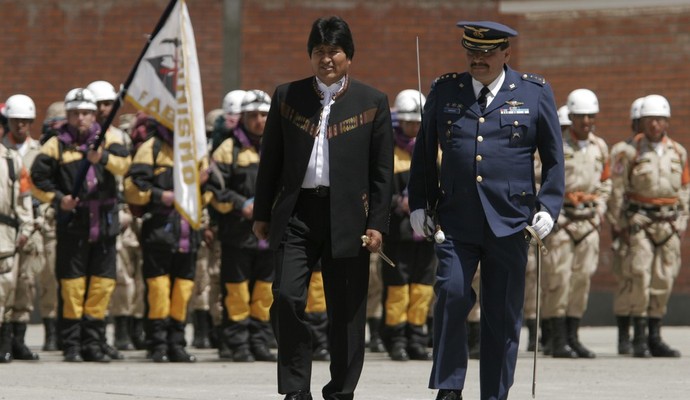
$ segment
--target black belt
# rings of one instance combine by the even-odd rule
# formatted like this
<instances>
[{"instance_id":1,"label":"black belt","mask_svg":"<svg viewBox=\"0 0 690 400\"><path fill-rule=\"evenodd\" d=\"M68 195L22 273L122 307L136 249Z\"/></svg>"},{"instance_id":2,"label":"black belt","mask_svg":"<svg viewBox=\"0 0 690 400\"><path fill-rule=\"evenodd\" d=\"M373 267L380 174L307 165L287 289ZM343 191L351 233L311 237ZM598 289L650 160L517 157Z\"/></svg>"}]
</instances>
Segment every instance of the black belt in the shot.
<instances>
[{"instance_id":1,"label":"black belt","mask_svg":"<svg viewBox=\"0 0 690 400\"><path fill-rule=\"evenodd\" d=\"M4 214L0 214L0 224L4 224L9 226L15 229L18 229L19 225L19 224L18 220L9 216Z\"/></svg>"},{"instance_id":2,"label":"black belt","mask_svg":"<svg viewBox=\"0 0 690 400\"><path fill-rule=\"evenodd\" d=\"M325 197L329 196L330 192L330 188L327 186L318 186L314 188L301 188L301 192L307 195L312 195L318 197Z\"/></svg>"}]
</instances>

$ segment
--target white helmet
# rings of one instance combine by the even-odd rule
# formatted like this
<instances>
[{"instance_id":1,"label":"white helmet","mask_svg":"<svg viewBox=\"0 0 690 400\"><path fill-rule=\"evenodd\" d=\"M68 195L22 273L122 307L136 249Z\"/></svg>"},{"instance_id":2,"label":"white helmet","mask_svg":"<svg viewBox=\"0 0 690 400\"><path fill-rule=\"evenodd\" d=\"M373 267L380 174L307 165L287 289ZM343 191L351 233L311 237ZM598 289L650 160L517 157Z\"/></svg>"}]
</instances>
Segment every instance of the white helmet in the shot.
<instances>
[{"instance_id":1,"label":"white helmet","mask_svg":"<svg viewBox=\"0 0 690 400\"><path fill-rule=\"evenodd\" d=\"M224 98L222 104L222 109L224 113L229 114L236 115L241 113L241 108L243 99L247 91L241 90L234 90L227 93Z\"/></svg>"},{"instance_id":2,"label":"white helmet","mask_svg":"<svg viewBox=\"0 0 690 400\"><path fill-rule=\"evenodd\" d=\"M270 108L271 98L267 93L260 90L250 90L246 92L242 100L241 108L241 112L250 112L255 111L264 112L268 112Z\"/></svg>"},{"instance_id":3,"label":"white helmet","mask_svg":"<svg viewBox=\"0 0 690 400\"><path fill-rule=\"evenodd\" d=\"M638 98L631 104L630 117L631 120L635 120L640 118L640 110L643 100L644 102L644 97L639 97L641 98Z\"/></svg>"},{"instance_id":4,"label":"white helmet","mask_svg":"<svg viewBox=\"0 0 690 400\"><path fill-rule=\"evenodd\" d=\"M577 89L568 94L567 104L570 114L595 114L599 112L599 104L596 96L590 89Z\"/></svg>"},{"instance_id":5,"label":"white helmet","mask_svg":"<svg viewBox=\"0 0 690 400\"><path fill-rule=\"evenodd\" d=\"M400 92L396 97L394 104L394 106L398 120L403 121L421 121L421 115L426 99L418 90L411 89L407 89Z\"/></svg>"},{"instance_id":6,"label":"white helmet","mask_svg":"<svg viewBox=\"0 0 690 400\"><path fill-rule=\"evenodd\" d=\"M664 117L669 118L671 115L670 106L666 98L660 95L652 94L644 97L643 101L640 107L640 118L645 117L653 116Z\"/></svg>"},{"instance_id":7,"label":"white helmet","mask_svg":"<svg viewBox=\"0 0 690 400\"><path fill-rule=\"evenodd\" d=\"M44 123L51 123L60 120L66 119L65 107L64 102L60 101L56 101L58 102L54 102L47 108Z\"/></svg>"},{"instance_id":8,"label":"white helmet","mask_svg":"<svg viewBox=\"0 0 690 400\"><path fill-rule=\"evenodd\" d=\"M81 88L74 88L68 92L65 98L65 111L74 110L89 110L96 111L97 109L96 101L95 97L91 91L87 89Z\"/></svg>"},{"instance_id":9,"label":"white helmet","mask_svg":"<svg viewBox=\"0 0 690 400\"><path fill-rule=\"evenodd\" d=\"M8 98L5 104L6 109L5 114L7 118L24 119L36 119L36 110L34 102L29 96L22 94L15 94Z\"/></svg>"},{"instance_id":10,"label":"white helmet","mask_svg":"<svg viewBox=\"0 0 690 400\"><path fill-rule=\"evenodd\" d=\"M206 114L205 121L205 128L207 132L213 131L214 126L217 119L225 113L222 109L214 109L212 110Z\"/></svg>"},{"instance_id":11,"label":"white helmet","mask_svg":"<svg viewBox=\"0 0 690 400\"><path fill-rule=\"evenodd\" d=\"M558 109L557 113L560 126L568 126L572 125L572 121L569 118L569 110L567 105L563 105Z\"/></svg>"},{"instance_id":12,"label":"white helmet","mask_svg":"<svg viewBox=\"0 0 690 400\"><path fill-rule=\"evenodd\" d=\"M92 92L95 97L96 102L105 101L114 101L117 97L117 93L114 88L111 84L103 80L99 80L90 83L87 87L88 90Z\"/></svg>"}]
</instances>

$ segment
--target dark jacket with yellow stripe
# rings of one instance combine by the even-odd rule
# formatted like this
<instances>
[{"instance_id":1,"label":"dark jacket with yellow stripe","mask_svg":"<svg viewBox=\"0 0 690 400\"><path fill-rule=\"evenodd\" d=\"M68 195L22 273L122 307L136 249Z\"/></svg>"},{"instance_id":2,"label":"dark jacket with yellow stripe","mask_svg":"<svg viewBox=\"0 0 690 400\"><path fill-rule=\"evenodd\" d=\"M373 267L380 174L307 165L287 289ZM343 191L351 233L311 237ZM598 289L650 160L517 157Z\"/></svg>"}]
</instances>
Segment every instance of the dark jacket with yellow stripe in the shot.
<instances>
[{"instance_id":1,"label":"dark jacket with yellow stripe","mask_svg":"<svg viewBox=\"0 0 690 400\"><path fill-rule=\"evenodd\" d=\"M85 156L85 143L78 143L84 138L79 138L73 143L65 139L70 136L69 128L66 124L55 136L47 140L36 157L31 168L32 194L43 203L52 203L57 212L57 233L63 232L88 237L95 204L99 214L99 238L114 237L119 234L119 226L117 200L117 187L115 175L124 175L130 166L131 158L122 140L122 136L110 130L106 132L103 144L102 157L100 163L92 165L97 182L97 188L88 192L86 179L78 195L80 202L71 217L65 219L64 212L60 210L60 204L63 197L72 193L73 185L82 160ZM101 129L95 123L91 132Z\"/></svg>"},{"instance_id":2,"label":"dark jacket with yellow stripe","mask_svg":"<svg viewBox=\"0 0 690 400\"><path fill-rule=\"evenodd\" d=\"M252 226L253 220L245 218L242 214L242 210L246 203L254 200L256 180L259 164L259 153L254 146L243 147L239 140L232 136L222 142L214 152L212 156L213 160L222 174L223 186L215 177L209 180L209 187L214 194L210 204L217 212L217 218L219 238L224 243L228 243L236 247L247 248L257 248L258 240L252 232Z\"/></svg>"},{"instance_id":3,"label":"dark jacket with yellow stripe","mask_svg":"<svg viewBox=\"0 0 690 400\"><path fill-rule=\"evenodd\" d=\"M173 150L172 146L157 136L152 136L139 146L135 154L129 171L124 181L124 195L127 203L144 207L145 211L141 231L141 245L158 248L162 251L177 252L180 248L180 242L183 223L181 215L175 210L174 205L168 206L161 201L163 191L174 191L173 168ZM200 243L200 232L189 226L189 251L196 252ZM199 170L207 168L207 159L203 158L199 166Z\"/></svg>"},{"instance_id":4,"label":"dark jacket with yellow stripe","mask_svg":"<svg viewBox=\"0 0 690 400\"><path fill-rule=\"evenodd\" d=\"M347 86L332 104L328 124L330 187L331 238L333 258L354 257L361 251L361 235L369 228L388 234L393 170L393 140L391 116L386 94L358 81L348 79ZM319 123L322 107L319 93L315 89L314 77L284 84L276 89L269 112L262 142L262 151L253 216L258 221L270 222L270 245L274 250L278 247L297 202L308 165Z\"/></svg>"}]
</instances>

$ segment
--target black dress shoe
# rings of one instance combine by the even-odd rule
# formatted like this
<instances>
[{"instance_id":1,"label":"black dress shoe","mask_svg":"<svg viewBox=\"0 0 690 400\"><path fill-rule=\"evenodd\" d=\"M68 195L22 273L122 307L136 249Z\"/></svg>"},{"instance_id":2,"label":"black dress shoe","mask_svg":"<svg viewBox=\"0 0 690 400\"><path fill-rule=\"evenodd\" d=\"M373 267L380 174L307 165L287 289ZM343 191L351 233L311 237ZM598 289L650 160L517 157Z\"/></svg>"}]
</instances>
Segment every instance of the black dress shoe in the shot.
<instances>
[{"instance_id":1,"label":"black dress shoe","mask_svg":"<svg viewBox=\"0 0 690 400\"><path fill-rule=\"evenodd\" d=\"M292 392L286 395L284 399L285 400L313 400L311 393L307 391L305 391L299 390L301 391Z\"/></svg>"},{"instance_id":2,"label":"black dress shoe","mask_svg":"<svg viewBox=\"0 0 690 400\"><path fill-rule=\"evenodd\" d=\"M436 400L462 400L462 390L456 390L440 389L437 395Z\"/></svg>"}]
</instances>

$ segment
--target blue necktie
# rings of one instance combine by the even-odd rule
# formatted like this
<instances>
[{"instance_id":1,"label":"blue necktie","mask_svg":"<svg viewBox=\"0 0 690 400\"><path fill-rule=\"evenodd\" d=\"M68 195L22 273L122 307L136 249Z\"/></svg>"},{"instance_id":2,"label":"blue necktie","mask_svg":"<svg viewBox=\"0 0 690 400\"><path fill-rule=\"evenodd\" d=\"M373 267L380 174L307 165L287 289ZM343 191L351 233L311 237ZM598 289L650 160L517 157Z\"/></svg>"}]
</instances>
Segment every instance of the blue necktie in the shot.
<instances>
[{"instance_id":1,"label":"blue necktie","mask_svg":"<svg viewBox=\"0 0 690 400\"><path fill-rule=\"evenodd\" d=\"M484 86L481 90L478 98L477 101L481 111L483 112L485 110L487 103L487 95L490 91L488 87Z\"/></svg>"}]
</instances>

